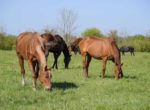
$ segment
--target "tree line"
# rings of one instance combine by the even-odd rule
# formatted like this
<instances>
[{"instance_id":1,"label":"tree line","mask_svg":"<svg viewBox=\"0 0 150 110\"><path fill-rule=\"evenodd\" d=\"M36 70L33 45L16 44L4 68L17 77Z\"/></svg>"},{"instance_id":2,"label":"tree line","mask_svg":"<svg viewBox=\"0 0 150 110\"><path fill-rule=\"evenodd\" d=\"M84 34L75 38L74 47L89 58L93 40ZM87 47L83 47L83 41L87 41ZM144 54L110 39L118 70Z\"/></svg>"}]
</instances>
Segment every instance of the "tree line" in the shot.
<instances>
[{"instance_id":1,"label":"tree line","mask_svg":"<svg viewBox=\"0 0 150 110\"><path fill-rule=\"evenodd\" d=\"M87 29L81 33L81 36L88 37L88 36L103 37L111 37L116 40L117 43L119 47L124 46L133 46L135 49L135 51L142 52L150 52L150 35L146 35L138 34L130 36L124 36L118 35L118 34L117 30L113 30L109 31L109 33L105 35L103 34L102 33L99 29L95 28L89 28ZM15 45L16 37L18 36L12 35L8 35L4 33L0 33L0 49L3 50L11 50L15 49ZM75 38L70 36L70 40ZM65 41L68 42L67 44L69 44L69 42L70 41Z\"/></svg>"}]
</instances>

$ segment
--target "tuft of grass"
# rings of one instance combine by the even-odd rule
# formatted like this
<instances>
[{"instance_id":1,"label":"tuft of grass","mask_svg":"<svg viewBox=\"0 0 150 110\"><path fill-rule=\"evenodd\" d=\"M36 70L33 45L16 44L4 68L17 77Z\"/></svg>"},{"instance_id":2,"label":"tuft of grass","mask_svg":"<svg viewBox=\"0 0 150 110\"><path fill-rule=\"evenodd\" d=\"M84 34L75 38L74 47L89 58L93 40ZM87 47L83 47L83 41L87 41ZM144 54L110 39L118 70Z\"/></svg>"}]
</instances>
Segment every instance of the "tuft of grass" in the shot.
<instances>
[{"instance_id":1,"label":"tuft of grass","mask_svg":"<svg viewBox=\"0 0 150 110\"><path fill-rule=\"evenodd\" d=\"M9 110L7 109L14 110L53 110L128 110L126 109L133 110L149 110L150 106L149 101L150 103L150 68L149 70L150 64L150 54L145 52L136 52L134 57L129 55L131 54L126 54L126 56L122 56L123 70L124 74L124 78L119 80L118 81L114 80L114 64L110 61L107 62L106 76L104 80L101 77L101 61L99 60L92 59L89 69L89 78L85 81L82 75L82 63L80 55L72 55L71 61L68 69L64 69L63 59L63 55L60 56L58 64L59 70L53 69L51 74L53 75L52 79L53 91L49 92L44 91L39 82L39 80L37 84L37 91L33 93L31 84L32 82L31 78L31 74L29 70L28 66L25 62L26 76L26 83L25 87L21 87L21 79L19 69L18 60L15 51L4 51L0 50L0 110ZM48 67L52 66L53 62L53 56L51 53L48 59Z\"/></svg>"}]
</instances>

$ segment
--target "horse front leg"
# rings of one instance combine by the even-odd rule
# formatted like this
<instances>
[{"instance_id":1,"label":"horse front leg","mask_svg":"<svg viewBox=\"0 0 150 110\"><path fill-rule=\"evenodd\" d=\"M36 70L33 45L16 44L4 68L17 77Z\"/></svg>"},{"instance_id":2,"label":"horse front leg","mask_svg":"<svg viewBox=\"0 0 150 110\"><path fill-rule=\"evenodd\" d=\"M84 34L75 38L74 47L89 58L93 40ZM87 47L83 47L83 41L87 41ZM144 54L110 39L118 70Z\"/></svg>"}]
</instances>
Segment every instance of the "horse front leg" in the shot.
<instances>
[{"instance_id":1,"label":"horse front leg","mask_svg":"<svg viewBox=\"0 0 150 110\"><path fill-rule=\"evenodd\" d=\"M83 53L82 55L82 59L83 71L83 75L85 79L88 78L88 73L86 63L86 53Z\"/></svg>"},{"instance_id":2,"label":"horse front leg","mask_svg":"<svg viewBox=\"0 0 150 110\"><path fill-rule=\"evenodd\" d=\"M32 74L32 87L33 91L36 91L36 78L37 80L35 72L35 67L34 69L35 66L32 62L28 60L28 62L29 68Z\"/></svg>"},{"instance_id":3,"label":"horse front leg","mask_svg":"<svg viewBox=\"0 0 150 110\"><path fill-rule=\"evenodd\" d=\"M106 69L107 58L103 58L102 61L102 78L104 78Z\"/></svg>"},{"instance_id":4,"label":"horse front leg","mask_svg":"<svg viewBox=\"0 0 150 110\"><path fill-rule=\"evenodd\" d=\"M57 54L55 53L53 53L54 58L54 62L52 68L56 67L56 69L58 69L57 64ZM56 66L55 67L55 65L56 65Z\"/></svg>"},{"instance_id":5,"label":"horse front leg","mask_svg":"<svg viewBox=\"0 0 150 110\"><path fill-rule=\"evenodd\" d=\"M37 80L37 79L39 75L39 66L38 62L36 62L33 64L33 68L35 71L35 85Z\"/></svg>"},{"instance_id":6,"label":"horse front leg","mask_svg":"<svg viewBox=\"0 0 150 110\"><path fill-rule=\"evenodd\" d=\"M18 56L20 68L20 71L22 79L22 86L26 85L25 84L25 75L24 62L23 58Z\"/></svg>"},{"instance_id":7,"label":"horse front leg","mask_svg":"<svg viewBox=\"0 0 150 110\"><path fill-rule=\"evenodd\" d=\"M118 80L119 78L119 69L118 64L115 64L115 73L114 71L115 75L115 80Z\"/></svg>"},{"instance_id":8,"label":"horse front leg","mask_svg":"<svg viewBox=\"0 0 150 110\"><path fill-rule=\"evenodd\" d=\"M135 56L134 51L133 50L131 53L131 57L132 55Z\"/></svg>"},{"instance_id":9,"label":"horse front leg","mask_svg":"<svg viewBox=\"0 0 150 110\"><path fill-rule=\"evenodd\" d=\"M46 63L48 61L49 51L47 49L45 52Z\"/></svg>"},{"instance_id":10,"label":"horse front leg","mask_svg":"<svg viewBox=\"0 0 150 110\"><path fill-rule=\"evenodd\" d=\"M88 55L86 57L86 70L88 76L88 70L91 59L91 57L92 56Z\"/></svg>"},{"instance_id":11,"label":"horse front leg","mask_svg":"<svg viewBox=\"0 0 150 110\"><path fill-rule=\"evenodd\" d=\"M60 52L56 54L56 69L58 69L58 57L60 56L61 52Z\"/></svg>"}]
</instances>

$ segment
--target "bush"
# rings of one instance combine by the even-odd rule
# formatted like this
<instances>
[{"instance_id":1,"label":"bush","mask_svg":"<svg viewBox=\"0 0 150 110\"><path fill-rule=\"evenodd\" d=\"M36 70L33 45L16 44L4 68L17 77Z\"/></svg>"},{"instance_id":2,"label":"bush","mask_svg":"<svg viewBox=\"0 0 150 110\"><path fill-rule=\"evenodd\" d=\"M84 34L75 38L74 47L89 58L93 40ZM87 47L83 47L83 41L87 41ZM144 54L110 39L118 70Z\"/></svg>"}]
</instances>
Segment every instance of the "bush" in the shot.
<instances>
[{"instance_id":1,"label":"bush","mask_svg":"<svg viewBox=\"0 0 150 110\"><path fill-rule=\"evenodd\" d=\"M135 51L144 52L150 52L150 37L146 37L143 35L133 35L135 36L130 36L125 38L121 38L120 36L119 40L120 38L120 42L118 42L119 47L122 46L133 46L135 49Z\"/></svg>"},{"instance_id":2,"label":"bush","mask_svg":"<svg viewBox=\"0 0 150 110\"><path fill-rule=\"evenodd\" d=\"M102 37L103 36L100 30L96 28L89 28L85 30L82 34L83 37L93 36L96 37Z\"/></svg>"},{"instance_id":3,"label":"bush","mask_svg":"<svg viewBox=\"0 0 150 110\"><path fill-rule=\"evenodd\" d=\"M14 48L15 44L16 36L9 35L1 34L0 35L0 49L3 50L9 50L16 49Z\"/></svg>"}]
</instances>

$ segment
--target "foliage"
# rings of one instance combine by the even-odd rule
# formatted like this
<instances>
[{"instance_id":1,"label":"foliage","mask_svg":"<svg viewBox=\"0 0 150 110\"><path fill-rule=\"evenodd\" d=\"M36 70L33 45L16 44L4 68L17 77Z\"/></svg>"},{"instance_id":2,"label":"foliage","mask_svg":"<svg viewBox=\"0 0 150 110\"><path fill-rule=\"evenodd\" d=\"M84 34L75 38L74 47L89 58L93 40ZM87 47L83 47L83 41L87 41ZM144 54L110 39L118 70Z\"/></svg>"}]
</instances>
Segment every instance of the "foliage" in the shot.
<instances>
[{"instance_id":1,"label":"foliage","mask_svg":"<svg viewBox=\"0 0 150 110\"><path fill-rule=\"evenodd\" d=\"M96 28L87 28L83 33L82 31L82 36L85 37L93 36L96 37L102 37L103 36L100 30Z\"/></svg>"},{"instance_id":2,"label":"foliage","mask_svg":"<svg viewBox=\"0 0 150 110\"><path fill-rule=\"evenodd\" d=\"M131 36L124 38L120 38L122 37L118 38L119 40L118 44L120 45L118 46L125 46L123 45L129 46L133 46L135 49L135 51L148 52L150 52L150 37L146 37L143 35L133 35L135 36Z\"/></svg>"},{"instance_id":3,"label":"foliage","mask_svg":"<svg viewBox=\"0 0 150 110\"><path fill-rule=\"evenodd\" d=\"M8 35L0 33L0 49L3 50L11 50L15 48L15 44L16 36Z\"/></svg>"},{"instance_id":4,"label":"foliage","mask_svg":"<svg viewBox=\"0 0 150 110\"><path fill-rule=\"evenodd\" d=\"M0 79L0 110L34 110L149 110L150 108L150 86L149 88L150 82L150 68L149 70L150 64L150 54L145 52L136 52L134 57L127 53L126 56L122 56L124 78L117 81L114 78L114 67L112 62L108 61L107 65L106 74L105 80L100 77L101 66L101 61L92 59L89 69L89 78L85 81L82 75L82 67L81 56L77 55L77 56L72 55L72 59L68 69L64 69L63 56L62 54L58 60L59 64L59 70L52 70L52 74L53 90L50 92L44 91L39 82L37 82L37 91L35 92L32 91L32 81L31 74L29 70L28 66L25 61L26 77L26 83L25 87L21 87L21 81L20 70L18 64L18 60L15 51L4 51L0 50L0 56L1 54L0 61L0 74L1 78ZM54 55L50 54L48 61L48 65L51 66L53 62L52 56Z\"/></svg>"}]
</instances>

